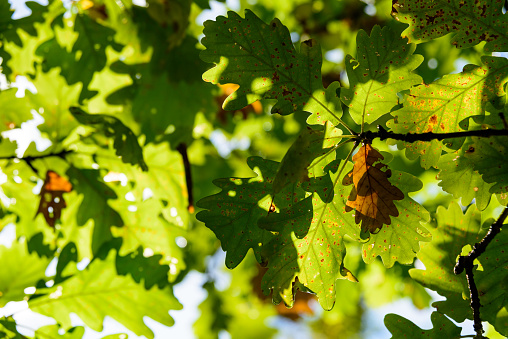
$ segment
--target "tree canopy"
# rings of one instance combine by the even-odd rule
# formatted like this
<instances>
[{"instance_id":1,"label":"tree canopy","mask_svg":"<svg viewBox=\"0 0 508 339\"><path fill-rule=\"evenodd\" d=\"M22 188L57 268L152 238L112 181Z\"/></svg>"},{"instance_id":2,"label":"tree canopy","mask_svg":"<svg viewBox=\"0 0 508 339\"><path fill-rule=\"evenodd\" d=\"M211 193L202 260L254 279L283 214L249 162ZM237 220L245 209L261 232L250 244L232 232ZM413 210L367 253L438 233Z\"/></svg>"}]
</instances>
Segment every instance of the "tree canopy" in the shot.
<instances>
[{"instance_id":1,"label":"tree canopy","mask_svg":"<svg viewBox=\"0 0 508 339\"><path fill-rule=\"evenodd\" d=\"M50 0L44 4L27 0L28 14L20 18L7 1L0 1L0 68L4 78L0 96L0 241L0 311L11 302L24 302L25 308L53 319L54 324L37 328L7 312L0 319L0 338L86 338L85 328L101 332L108 316L138 336L155 337L145 317L170 327L182 305L173 292L193 271L202 274L206 295L193 328L197 338L263 338L278 335L284 317L313 337L363 338L369 333L368 310L406 298L418 309L432 307L432 329L420 328L401 313L384 315L384 325L394 338L508 337L508 236L502 228L508 216L508 132L506 90L508 79L508 25L506 1L440 0L361 1L357 0L268 0L224 2L201 0ZM34 85L26 90L17 89L21 80ZM77 315L85 325L76 327L70 315ZM127 338L120 332L103 338Z\"/></svg>"}]
</instances>

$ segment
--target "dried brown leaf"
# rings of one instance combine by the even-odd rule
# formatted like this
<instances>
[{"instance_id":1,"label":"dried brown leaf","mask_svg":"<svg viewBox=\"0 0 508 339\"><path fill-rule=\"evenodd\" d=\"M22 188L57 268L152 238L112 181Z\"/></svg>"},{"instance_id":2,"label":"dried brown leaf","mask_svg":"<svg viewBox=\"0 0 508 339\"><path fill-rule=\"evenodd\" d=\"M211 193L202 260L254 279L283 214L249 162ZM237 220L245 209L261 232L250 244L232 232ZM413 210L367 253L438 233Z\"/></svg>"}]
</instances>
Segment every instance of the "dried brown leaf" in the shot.
<instances>
[{"instance_id":1,"label":"dried brown leaf","mask_svg":"<svg viewBox=\"0 0 508 339\"><path fill-rule=\"evenodd\" d=\"M356 210L355 217L355 221L358 225L362 221L362 230L374 233L382 228L383 224L390 225L391 221L390 216L398 217L399 213L394 203L394 200L402 200L404 196L403 192L391 184L388 179L392 175L389 169L383 171L386 165L379 162L385 158L369 144L364 144L353 157L354 165L353 170L346 175L343 180L343 185L354 185L348 198L346 205L346 211Z\"/></svg>"},{"instance_id":2,"label":"dried brown leaf","mask_svg":"<svg viewBox=\"0 0 508 339\"><path fill-rule=\"evenodd\" d=\"M41 200L36 215L42 213L49 226L54 227L57 219L58 221L60 218L62 209L66 207L66 203L63 197L63 193L69 192L73 189L71 183L66 179L58 175L56 172L50 170L46 173L46 177L40 193Z\"/></svg>"}]
</instances>

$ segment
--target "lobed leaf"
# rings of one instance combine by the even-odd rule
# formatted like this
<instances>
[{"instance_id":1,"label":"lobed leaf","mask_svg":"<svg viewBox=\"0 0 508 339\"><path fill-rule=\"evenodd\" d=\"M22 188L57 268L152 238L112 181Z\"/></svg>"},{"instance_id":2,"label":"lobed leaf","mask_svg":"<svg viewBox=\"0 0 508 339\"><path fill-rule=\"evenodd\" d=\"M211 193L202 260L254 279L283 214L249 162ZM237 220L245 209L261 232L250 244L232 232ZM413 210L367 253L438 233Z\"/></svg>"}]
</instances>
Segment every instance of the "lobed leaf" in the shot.
<instances>
[{"instance_id":1,"label":"lobed leaf","mask_svg":"<svg viewBox=\"0 0 508 339\"><path fill-rule=\"evenodd\" d=\"M382 168L387 166L378 161L385 159L380 153L369 144L364 144L353 157L354 167L344 178L342 182L344 186L354 184L346 204L346 213L355 209L355 221L357 224L361 222L362 232L368 231L373 234L385 224L389 226L391 222L390 216L397 217L399 212L394 204L394 200L400 200L404 199L404 194L396 187L391 184L388 179L391 175L391 171L388 169L383 172Z\"/></svg>"},{"instance_id":2,"label":"lobed leaf","mask_svg":"<svg viewBox=\"0 0 508 339\"><path fill-rule=\"evenodd\" d=\"M424 58L420 55L412 55L417 47L413 44L408 44L406 39L401 37L388 27L381 28L375 25L369 37L365 31L360 30L357 35L357 60L348 55L345 61L348 78L350 82L350 89L341 89L341 99L348 108L351 116L355 122L363 127L364 123L369 124L391 111L400 101L396 93L422 83L422 78L413 72L421 63Z\"/></svg>"},{"instance_id":3,"label":"lobed leaf","mask_svg":"<svg viewBox=\"0 0 508 339\"><path fill-rule=\"evenodd\" d=\"M262 287L265 294L273 290L272 299L276 303L283 301L287 305L292 305L294 294L293 285L296 279L305 286L318 295L320 304L324 309L329 310L334 306L336 296L335 285L337 279L348 279L356 281L353 275L344 267L343 262L346 252L344 238L347 234L354 239L359 239L360 230L351 217L346 214L345 205L346 188L339 184L341 173L339 169L340 161L334 161L329 168L329 175L312 179L305 190L313 192L311 196L288 208L259 219L259 227L278 233L266 247L268 270L263 278ZM351 164L347 163L345 169L351 169Z\"/></svg>"},{"instance_id":4,"label":"lobed leaf","mask_svg":"<svg viewBox=\"0 0 508 339\"><path fill-rule=\"evenodd\" d=\"M411 42L420 43L452 33L454 34L451 42L458 48L466 48L474 46L483 41L487 42L485 52L506 51L508 47L508 21L502 10L504 2L500 0L477 1L469 0L437 0L430 2L423 0L398 0L393 2L392 13L396 19L409 25L401 36L407 36Z\"/></svg>"},{"instance_id":5,"label":"lobed leaf","mask_svg":"<svg viewBox=\"0 0 508 339\"><path fill-rule=\"evenodd\" d=\"M94 126L98 126L107 137L114 136L114 146L117 156L121 157L122 161L133 165L138 164L143 171L147 171L148 169L143 157L143 153L136 137L130 128L126 126L118 119L112 116L100 114L89 114L77 107L71 107L70 110L71 114L82 124Z\"/></svg>"},{"instance_id":6,"label":"lobed leaf","mask_svg":"<svg viewBox=\"0 0 508 339\"><path fill-rule=\"evenodd\" d=\"M486 186L490 186L489 193L503 194L505 197L508 192L508 137L502 136L495 136L487 138L472 137L472 143L464 155L464 158L472 163L474 168L482 177Z\"/></svg>"},{"instance_id":7,"label":"lobed leaf","mask_svg":"<svg viewBox=\"0 0 508 339\"><path fill-rule=\"evenodd\" d=\"M475 169L474 162L470 158L466 156L472 142L469 138L460 150L453 153L442 155L437 165L440 171L437 177L440 181L438 185L445 191L451 194L456 198L461 198L461 204L464 206L468 205L474 198L476 206L479 210L483 210L488 206L492 194L490 191L492 184L485 182L482 175Z\"/></svg>"},{"instance_id":8,"label":"lobed leaf","mask_svg":"<svg viewBox=\"0 0 508 339\"><path fill-rule=\"evenodd\" d=\"M474 205L470 206L464 215L458 203L452 202L447 210L440 205L436 212L437 227L431 227L433 241L422 248L417 256L425 266L426 270L412 269L409 272L412 278L427 288L434 290L448 299L434 303L440 313L445 313L457 321L461 322L467 317L472 316L469 306L463 297L469 294L467 283L465 275L454 275L454 268L457 258L462 252L463 247L480 241L484 232L481 228L480 215Z\"/></svg>"},{"instance_id":9,"label":"lobed leaf","mask_svg":"<svg viewBox=\"0 0 508 339\"><path fill-rule=\"evenodd\" d=\"M271 233L258 227L258 219L268 214L270 210L287 206L297 202L303 197L303 191L292 186L288 186L278 195L272 198L273 182L279 164L273 161L265 160L258 157L250 157L247 164L259 176L252 178L236 178L218 179L214 181L215 185L221 188L221 192L198 201L197 206L206 209L197 213L196 218L201 221L212 230L221 242L222 247L226 253L226 267L235 268L244 258L250 248L254 250L258 262L264 262L261 250L273 237Z\"/></svg>"},{"instance_id":10,"label":"lobed leaf","mask_svg":"<svg viewBox=\"0 0 508 339\"><path fill-rule=\"evenodd\" d=\"M409 197L409 193L419 191L423 186L422 182L417 178L407 173L394 170L390 179L390 183L402 192L405 198L399 201L394 201L395 206L399 213L397 217L391 217L391 225L385 225L377 234L371 234L369 239L362 247L362 252L363 258L366 263L370 263L378 256L380 256L386 268L390 268L397 262L404 264L411 264L417 254L420 250L420 242L430 242L431 236L426 228L421 224L428 221L430 216L426 209L417 202Z\"/></svg>"},{"instance_id":11,"label":"lobed leaf","mask_svg":"<svg viewBox=\"0 0 508 339\"><path fill-rule=\"evenodd\" d=\"M203 74L203 79L208 82L224 84L233 83L240 85L239 89L230 95L223 104L224 110L233 110L240 109L260 99L277 99L276 103L271 112L285 115L298 111L306 111L313 114L307 122L322 124L329 120L335 125L341 124L341 113L340 101L336 93L339 83L334 83L324 90L320 73L322 61L321 49L313 39L302 42L299 53L293 46L288 29L276 18L267 25L252 12L246 9L244 18L233 12L228 12L228 17L219 16L216 21L205 21L204 26L204 37L201 42L207 48L200 54L203 60L217 65Z\"/></svg>"},{"instance_id":12,"label":"lobed leaf","mask_svg":"<svg viewBox=\"0 0 508 339\"><path fill-rule=\"evenodd\" d=\"M405 338L412 338L416 339L421 338L442 338L457 339L462 338L461 333L461 328L456 326L454 323L445 316L437 312L433 312L431 315L431 319L433 326L433 328L429 330L422 329L410 321L403 317L395 314L386 314L384 321L385 325L392 334L392 339Z\"/></svg>"},{"instance_id":13,"label":"lobed leaf","mask_svg":"<svg viewBox=\"0 0 508 339\"><path fill-rule=\"evenodd\" d=\"M447 75L435 81L429 85L423 85L411 89L410 94L405 97L404 107L392 113L394 120L390 120L387 124L394 133L423 133L427 132L444 133L454 132L467 130L469 125L468 117L484 113L487 103L505 95L504 86L508 79L508 60L503 58L483 56L482 61L484 66L467 65L460 74ZM412 143L405 143L406 155L409 159L416 159L419 155L421 165L427 169L437 165L443 149L443 145L440 141L434 140L430 142L419 141ZM452 139L450 146L457 149L461 146L463 140Z\"/></svg>"},{"instance_id":14,"label":"lobed leaf","mask_svg":"<svg viewBox=\"0 0 508 339\"><path fill-rule=\"evenodd\" d=\"M3 263L0 266L0 275L3 279L0 279L0 307L4 307L9 301L22 301L26 296L24 290L29 287L34 287L41 279L45 280L45 271L51 259L45 258L41 258L36 254L29 254L27 247L26 242L22 240L15 240L12 244L10 248L0 245L0 259Z\"/></svg>"},{"instance_id":15,"label":"lobed leaf","mask_svg":"<svg viewBox=\"0 0 508 339\"><path fill-rule=\"evenodd\" d=\"M95 260L84 270L77 273L72 277L51 288L39 289L36 293L43 295L29 301L29 307L35 312L52 317L66 330L72 327L69 315L72 312L79 316L84 323L95 331L102 331L104 318L106 315L114 319L138 335L153 339L153 332L143 323L143 317L147 316L160 323L167 326L172 326L175 322L168 313L169 309L175 310L182 309L181 305L173 295L169 288L161 289L154 287L147 291L143 286L134 282L131 277L117 275L113 262L114 250L106 260Z\"/></svg>"},{"instance_id":16,"label":"lobed leaf","mask_svg":"<svg viewBox=\"0 0 508 339\"><path fill-rule=\"evenodd\" d=\"M314 161L332 151L331 147L338 143L341 139L342 131L332 126L328 121L323 129L321 126L308 127L302 131L298 137L286 153L280 164L273 182L274 194L279 193L283 187L290 183L293 184L300 182L308 181L309 177L309 168Z\"/></svg>"}]
</instances>

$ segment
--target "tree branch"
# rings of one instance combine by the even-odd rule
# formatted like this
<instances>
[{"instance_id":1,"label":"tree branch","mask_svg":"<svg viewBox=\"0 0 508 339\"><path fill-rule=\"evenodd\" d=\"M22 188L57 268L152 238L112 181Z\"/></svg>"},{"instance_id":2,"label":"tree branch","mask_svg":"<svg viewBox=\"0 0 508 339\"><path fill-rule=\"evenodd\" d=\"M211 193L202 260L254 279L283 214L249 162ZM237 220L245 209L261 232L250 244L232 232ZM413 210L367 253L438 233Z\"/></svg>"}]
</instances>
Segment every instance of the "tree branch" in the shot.
<instances>
[{"instance_id":1,"label":"tree branch","mask_svg":"<svg viewBox=\"0 0 508 339\"><path fill-rule=\"evenodd\" d=\"M508 136L508 130L503 129L503 130L490 129L444 133L436 133L430 132L415 134L411 133L403 134L395 133L385 130L382 126L378 125L378 132L368 131L358 134L358 140L371 140L378 138L381 140L389 139L399 140L411 143L418 141L423 141L442 140L452 138L460 138L474 136L479 137Z\"/></svg>"},{"instance_id":2,"label":"tree branch","mask_svg":"<svg viewBox=\"0 0 508 339\"><path fill-rule=\"evenodd\" d=\"M188 157L187 148L186 144L182 143L180 143L176 148L177 151L181 154L184 166L185 172L187 189L188 193L188 211L191 213L195 212L194 211L193 194L193 187L190 163Z\"/></svg>"},{"instance_id":3,"label":"tree branch","mask_svg":"<svg viewBox=\"0 0 508 339\"><path fill-rule=\"evenodd\" d=\"M454 268L454 273L457 275L461 274L465 269L470 293L471 302L470 303L473 313L474 328L478 338L483 338L482 334L483 330L480 315L480 308L481 306L478 291L474 281L473 269L474 260L484 253L487 247L497 234L500 233L502 225L508 216L508 207L505 207L502 213L495 223L492 224L488 232L480 242L475 244L467 256L460 256Z\"/></svg>"},{"instance_id":4,"label":"tree branch","mask_svg":"<svg viewBox=\"0 0 508 339\"><path fill-rule=\"evenodd\" d=\"M55 157L53 156L64 158L67 154L75 152L71 150L64 150L56 153L51 153L38 155L34 156L20 157L14 155L12 156L6 156L0 157L0 160L5 160L16 159L25 161L30 162L39 159L51 157Z\"/></svg>"}]
</instances>

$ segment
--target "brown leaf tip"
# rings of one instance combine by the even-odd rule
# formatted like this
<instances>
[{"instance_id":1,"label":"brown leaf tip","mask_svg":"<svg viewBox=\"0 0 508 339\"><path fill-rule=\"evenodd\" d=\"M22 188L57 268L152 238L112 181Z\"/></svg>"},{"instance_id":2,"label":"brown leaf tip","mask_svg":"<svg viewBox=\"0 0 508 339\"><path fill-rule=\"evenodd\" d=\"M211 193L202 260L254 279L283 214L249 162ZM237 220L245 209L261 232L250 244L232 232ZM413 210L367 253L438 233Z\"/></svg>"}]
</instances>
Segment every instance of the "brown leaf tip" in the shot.
<instances>
[{"instance_id":1,"label":"brown leaf tip","mask_svg":"<svg viewBox=\"0 0 508 339\"><path fill-rule=\"evenodd\" d=\"M399 213L394 201L403 199L404 195L402 191L390 183L388 178L392 175L386 164L379 162L385 158L375 149L369 144L364 144L353 157L354 166L352 171L347 174L343 179L343 186L354 184L345 207L347 213L355 208L355 221L357 224L362 223L361 227L364 232L368 231L373 234L378 232L384 224L389 225L391 224L390 216L398 217Z\"/></svg>"}]
</instances>

